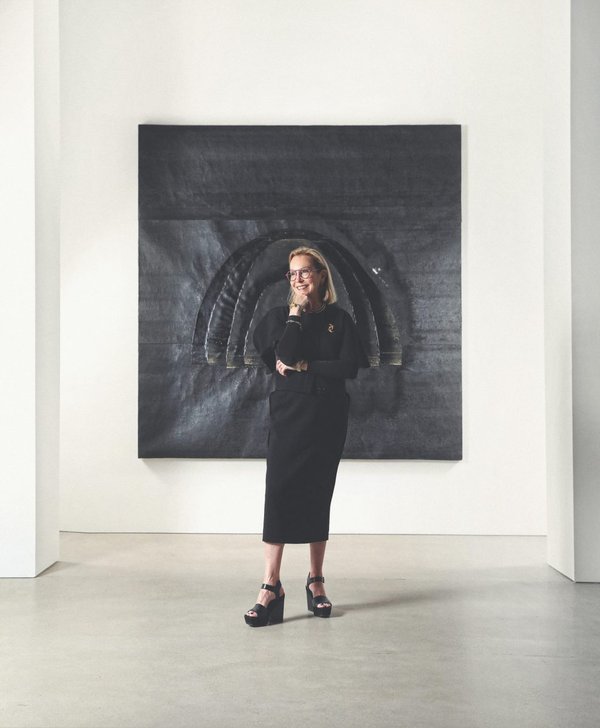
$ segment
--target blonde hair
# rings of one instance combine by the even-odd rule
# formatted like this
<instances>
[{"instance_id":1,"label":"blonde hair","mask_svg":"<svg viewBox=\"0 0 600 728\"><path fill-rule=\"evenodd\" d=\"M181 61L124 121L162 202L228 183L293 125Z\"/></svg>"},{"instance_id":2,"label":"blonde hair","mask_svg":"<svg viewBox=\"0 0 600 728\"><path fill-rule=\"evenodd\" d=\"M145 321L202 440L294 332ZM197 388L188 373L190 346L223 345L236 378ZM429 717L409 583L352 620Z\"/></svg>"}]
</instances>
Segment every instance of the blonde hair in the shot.
<instances>
[{"instance_id":1,"label":"blonde hair","mask_svg":"<svg viewBox=\"0 0 600 728\"><path fill-rule=\"evenodd\" d=\"M319 293L323 301L329 304L335 303L337 299L337 295L334 286L330 268L328 263L321 252L314 248L306 246L300 246L290 252L289 257L288 264L291 263L292 259L299 255L305 255L312 258L314 267L318 270L325 270L327 274L325 280L320 288ZM288 295L288 305L291 304L294 298L294 293L291 286Z\"/></svg>"}]
</instances>

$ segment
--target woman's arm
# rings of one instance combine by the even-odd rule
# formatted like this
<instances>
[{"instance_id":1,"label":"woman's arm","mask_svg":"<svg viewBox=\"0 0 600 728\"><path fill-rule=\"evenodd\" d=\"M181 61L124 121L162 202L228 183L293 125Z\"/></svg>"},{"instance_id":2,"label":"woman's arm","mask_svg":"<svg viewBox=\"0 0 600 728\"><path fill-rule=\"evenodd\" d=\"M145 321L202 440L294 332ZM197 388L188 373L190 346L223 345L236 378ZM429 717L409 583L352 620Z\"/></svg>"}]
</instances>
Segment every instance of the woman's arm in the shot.
<instances>
[{"instance_id":1,"label":"woman's arm","mask_svg":"<svg viewBox=\"0 0 600 728\"><path fill-rule=\"evenodd\" d=\"M326 377L335 378L356 378L358 371L358 365L355 357L343 358L335 360L313 360L308 362L305 371Z\"/></svg>"},{"instance_id":2,"label":"woman's arm","mask_svg":"<svg viewBox=\"0 0 600 728\"><path fill-rule=\"evenodd\" d=\"M290 343L290 350L286 352L288 356L287 360L282 356L281 339L277 350L279 356L277 369L279 373L285 375L288 370L304 371L325 377L339 379L353 379L357 376L359 367L369 367L369 363L359 338L354 322L349 315L345 316L342 341L338 358L329 360L313 360L307 361L301 358L300 349L291 349L292 343L296 341L292 332L284 331L287 338L286 343Z\"/></svg>"},{"instance_id":3,"label":"woman's arm","mask_svg":"<svg viewBox=\"0 0 600 728\"><path fill-rule=\"evenodd\" d=\"M276 357L289 366L295 365L302 358L302 327L300 315L290 313L286 321L284 330L276 346ZM289 310L297 310L296 308Z\"/></svg>"},{"instance_id":4,"label":"woman's arm","mask_svg":"<svg viewBox=\"0 0 600 728\"><path fill-rule=\"evenodd\" d=\"M301 360L292 365L287 365L279 359L276 360L276 368L279 373L285 376L288 371L310 372L311 373L333 378L355 378L357 374L358 368L352 361L346 360L313 360L309 362L305 360Z\"/></svg>"}]
</instances>

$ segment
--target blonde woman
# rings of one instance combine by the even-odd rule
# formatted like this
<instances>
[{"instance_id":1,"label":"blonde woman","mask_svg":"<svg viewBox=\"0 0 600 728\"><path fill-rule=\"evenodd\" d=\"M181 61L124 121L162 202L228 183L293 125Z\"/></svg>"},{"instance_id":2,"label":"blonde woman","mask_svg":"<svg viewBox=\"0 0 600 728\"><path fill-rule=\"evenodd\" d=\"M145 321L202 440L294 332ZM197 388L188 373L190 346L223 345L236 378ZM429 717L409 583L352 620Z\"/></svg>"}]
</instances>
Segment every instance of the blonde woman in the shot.
<instances>
[{"instance_id":1,"label":"blonde woman","mask_svg":"<svg viewBox=\"0 0 600 728\"><path fill-rule=\"evenodd\" d=\"M317 617L329 617L333 606L325 594L323 565L329 530L330 507L338 468L346 437L349 403L344 380L357 377L358 368L369 366L352 317L336 304L336 294L329 266L321 252L311 246L302 246L290 251L287 276L290 286L287 305L271 309L256 327L253 339L256 349L275 376L275 386L269 397L270 426L267 450L267 466L263 529L265 564L264 578L256 604L244 615L246 623L252 627L282 622L285 594L279 577L285 543L310 543L310 566L306 586L307 608Z\"/></svg>"}]
</instances>

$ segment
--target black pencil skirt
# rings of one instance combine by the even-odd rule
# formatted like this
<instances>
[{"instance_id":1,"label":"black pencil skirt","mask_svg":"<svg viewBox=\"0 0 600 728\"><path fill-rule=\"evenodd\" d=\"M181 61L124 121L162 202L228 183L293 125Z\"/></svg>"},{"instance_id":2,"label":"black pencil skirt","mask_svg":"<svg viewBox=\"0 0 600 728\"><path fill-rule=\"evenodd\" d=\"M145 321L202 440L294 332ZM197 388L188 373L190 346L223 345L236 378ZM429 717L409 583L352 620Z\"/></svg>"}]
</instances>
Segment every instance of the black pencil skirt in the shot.
<instances>
[{"instance_id":1,"label":"black pencil skirt","mask_svg":"<svg viewBox=\"0 0 600 728\"><path fill-rule=\"evenodd\" d=\"M278 388L269 395L270 426L267 453L267 466L263 534L263 541L274 543L305 543L328 540L330 508L339 464L346 438L350 397L346 391L340 390L317 393L298 392Z\"/></svg>"}]
</instances>

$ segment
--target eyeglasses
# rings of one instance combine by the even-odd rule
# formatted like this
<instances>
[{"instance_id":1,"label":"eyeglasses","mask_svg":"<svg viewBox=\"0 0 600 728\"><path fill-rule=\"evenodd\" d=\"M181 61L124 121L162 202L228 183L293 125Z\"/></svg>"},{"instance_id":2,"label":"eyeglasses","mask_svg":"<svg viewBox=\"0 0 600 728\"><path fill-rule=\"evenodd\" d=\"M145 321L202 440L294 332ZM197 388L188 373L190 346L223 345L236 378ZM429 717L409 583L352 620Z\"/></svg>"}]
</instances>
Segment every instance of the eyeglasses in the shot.
<instances>
[{"instance_id":1,"label":"eyeglasses","mask_svg":"<svg viewBox=\"0 0 600 728\"><path fill-rule=\"evenodd\" d=\"M290 270L286 272L285 276L291 281L296 279L299 275L301 279L306 279L311 278L314 272L318 272L318 270L314 268L310 268L306 267L308 268L303 268L294 270Z\"/></svg>"}]
</instances>

